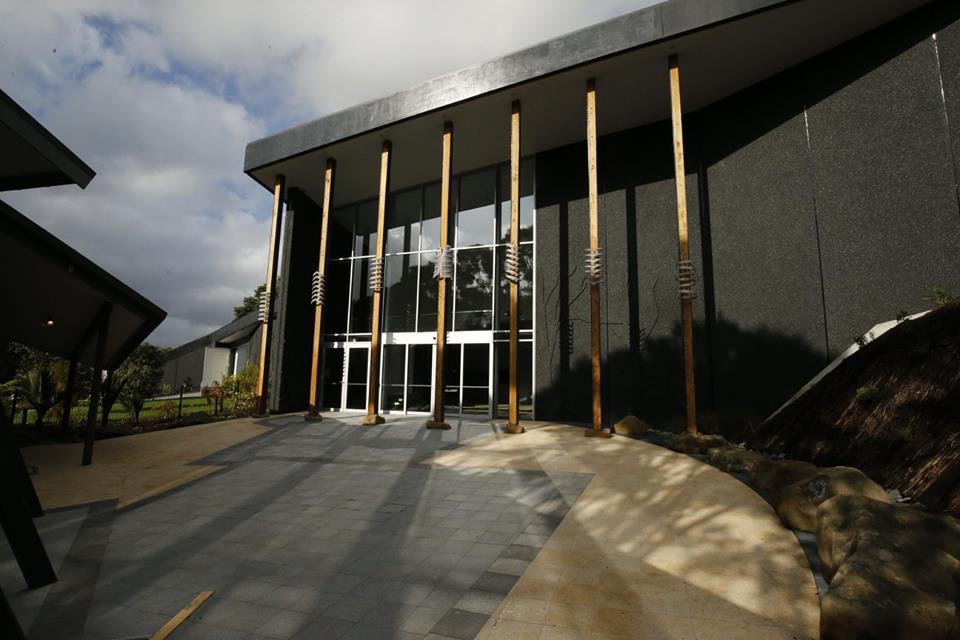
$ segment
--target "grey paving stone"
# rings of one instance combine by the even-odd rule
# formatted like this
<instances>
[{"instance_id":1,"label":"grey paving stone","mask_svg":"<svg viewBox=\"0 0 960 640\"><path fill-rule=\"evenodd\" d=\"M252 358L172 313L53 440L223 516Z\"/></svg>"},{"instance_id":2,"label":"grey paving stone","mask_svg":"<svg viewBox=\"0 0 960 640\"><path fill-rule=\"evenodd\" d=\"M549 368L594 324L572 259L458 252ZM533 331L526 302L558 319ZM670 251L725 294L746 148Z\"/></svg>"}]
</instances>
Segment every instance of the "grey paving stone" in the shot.
<instances>
[{"instance_id":1,"label":"grey paving stone","mask_svg":"<svg viewBox=\"0 0 960 640\"><path fill-rule=\"evenodd\" d=\"M423 440L422 419L391 419L389 426L357 430L358 417L349 417L349 425L332 419L319 426L287 418L272 420L275 432L207 458L206 462L226 465L224 471L103 519L87 519L89 508L54 514L37 522L52 554L70 556L74 562L55 589L13 595L14 607L30 606L48 621L90 621L88 640L122 635L132 617L169 617L200 590L215 589L215 596L182 627L177 636L261 640L268 637L333 638L382 628L392 633L383 637L463 636L463 628L452 636L432 628L457 604L486 612L497 596L521 573L591 479L589 475L496 469L431 469L410 465L442 447L453 447L490 432L488 425L463 421L458 431ZM0 585L17 568L5 547L0 544ZM462 609L447 619L468 622L479 612ZM73 540L81 526L87 534L77 545ZM54 519L71 520L71 527L56 527Z\"/></svg>"},{"instance_id":2,"label":"grey paving stone","mask_svg":"<svg viewBox=\"0 0 960 640\"><path fill-rule=\"evenodd\" d=\"M353 622L358 622L363 619L366 613L381 603L378 600L354 596L345 596L324 610L323 615L328 617L346 620Z\"/></svg>"},{"instance_id":3,"label":"grey paving stone","mask_svg":"<svg viewBox=\"0 0 960 640\"><path fill-rule=\"evenodd\" d=\"M324 639L337 640L344 637L352 628L356 626L355 623L344 620L326 617L320 617L315 619L304 627L294 636L294 640L313 640Z\"/></svg>"},{"instance_id":4,"label":"grey paving stone","mask_svg":"<svg viewBox=\"0 0 960 640\"><path fill-rule=\"evenodd\" d=\"M311 616L295 611L284 610L279 612L272 617L265 623L255 629L255 633L272 638L276 638L285 640L293 637L311 621Z\"/></svg>"},{"instance_id":5,"label":"grey paving stone","mask_svg":"<svg viewBox=\"0 0 960 640\"><path fill-rule=\"evenodd\" d=\"M435 587L427 597L422 606L446 610L454 606L459 599L466 593L467 589L460 589L444 587Z\"/></svg>"},{"instance_id":6,"label":"grey paving stone","mask_svg":"<svg viewBox=\"0 0 960 640\"><path fill-rule=\"evenodd\" d=\"M490 565L489 570L493 572L510 575L518 577L522 575L529 565L529 561L524 560L500 557Z\"/></svg>"},{"instance_id":7,"label":"grey paving stone","mask_svg":"<svg viewBox=\"0 0 960 640\"><path fill-rule=\"evenodd\" d=\"M402 631L418 634L427 634L445 614L447 609L441 609L419 606L414 609L414 610L401 627Z\"/></svg>"},{"instance_id":8,"label":"grey paving stone","mask_svg":"<svg viewBox=\"0 0 960 640\"><path fill-rule=\"evenodd\" d=\"M472 640L479 632L490 617L487 615L450 608L431 630L433 633L461 640Z\"/></svg>"},{"instance_id":9,"label":"grey paving stone","mask_svg":"<svg viewBox=\"0 0 960 640\"><path fill-rule=\"evenodd\" d=\"M509 592L517 581L519 577L511 575L487 571L473 584L473 589L495 593L504 596Z\"/></svg>"},{"instance_id":10,"label":"grey paving stone","mask_svg":"<svg viewBox=\"0 0 960 640\"><path fill-rule=\"evenodd\" d=\"M517 544L511 544L505 549L500 557L532 561L539 552L539 548L535 547Z\"/></svg>"},{"instance_id":11,"label":"grey paving stone","mask_svg":"<svg viewBox=\"0 0 960 640\"><path fill-rule=\"evenodd\" d=\"M464 595L456 604L454 608L481 614L489 615L493 613L503 599L503 594L480 590L469 590Z\"/></svg>"}]
</instances>

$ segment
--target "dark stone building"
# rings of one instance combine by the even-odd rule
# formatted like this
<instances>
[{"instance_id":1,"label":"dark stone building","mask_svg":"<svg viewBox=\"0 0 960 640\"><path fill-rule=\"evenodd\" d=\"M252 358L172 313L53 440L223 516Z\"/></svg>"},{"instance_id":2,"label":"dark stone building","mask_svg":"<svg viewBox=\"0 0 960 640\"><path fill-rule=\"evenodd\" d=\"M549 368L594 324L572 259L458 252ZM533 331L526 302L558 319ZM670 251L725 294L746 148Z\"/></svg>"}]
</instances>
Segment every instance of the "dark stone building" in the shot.
<instances>
[{"instance_id":1,"label":"dark stone building","mask_svg":"<svg viewBox=\"0 0 960 640\"><path fill-rule=\"evenodd\" d=\"M608 423L630 412L660 425L677 425L683 413L683 360L677 285L677 209L667 59L679 55L691 252L698 276L694 321L697 396L703 422L749 424L765 417L873 324L928 307L934 285L960 292L960 4L949 0L797 0L672 0L250 143L244 170L269 189L279 173L286 177L288 205L271 371L273 410L298 410L306 407L313 325L309 280L317 265L324 162L335 157L337 172L328 254L321 405L328 408L364 408L371 321L367 270L376 230L380 142L390 139L393 150L386 221L381 411L430 411L436 320L436 286L432 278L438 237L442 123L454 123L450 237L456 256L445 397L448 411L502 416L505 404L506 302L503 256L509 207L510 103L522 103L520 347L520 407L536 419L588 420L591 406L591 310L582 256L588 245L588 178L584 91L588 78L596 81L600 242L605 252L605 278L601 286L603 408Z\"/></svg>"}]
</instances>

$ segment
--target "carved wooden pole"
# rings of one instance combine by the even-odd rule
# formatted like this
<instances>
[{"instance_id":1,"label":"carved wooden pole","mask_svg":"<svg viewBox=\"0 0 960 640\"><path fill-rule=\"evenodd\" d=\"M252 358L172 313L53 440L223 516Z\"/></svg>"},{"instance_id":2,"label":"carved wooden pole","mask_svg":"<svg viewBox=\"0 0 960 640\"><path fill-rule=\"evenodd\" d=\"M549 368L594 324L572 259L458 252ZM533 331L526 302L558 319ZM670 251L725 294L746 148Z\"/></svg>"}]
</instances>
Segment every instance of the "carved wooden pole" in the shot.
<instances>
[{"instance_id":1,"label":"carved wooden pole","mask_svg":"<svg viewBox=\"0 0 960 640\"><path fill-rule=\"evenodd\" d=\"M602 252L599 242L598 207L597 145L596 91L594 79L589 79L587 85L587 129L589 232L590 245L585 257L585 272L590 283L591 303L591 350L592 372L592 429L586 430L585 435L593 437L611 437L613 433L603 428L601 370L601 343L600 284L603 275Z\"/></svg>"},{"instance_id":2,"label":"carved wooden pole","mask_svg":"<svg viewBox=\"0 0 960 640\"><path fill-rule=\"evenodd\" d=\"M436 354L435 363L434 398L434 410L432 420L428 420L425 426L429 429L451 429L450 425L445 422L444 391L444 356L446 340L446 299L448 279L452 276L452 253L448 243L450 190L452 144L453 126L452 122L446 122L443 129L442 144L441 189L441 221L440 244L436 259L435 276L438 281Z\"/></svg>"},{"instance_id":3,"label":"carved wooden pole","mask_svg":"<svg viewBox=\"0 0 960 640\"><path fill-rule=\"evenodd\" d=\"M372 311L372 318L367 413L361 422L365 425L383 424L384 418L377 413L379 397L379 366L381 327L381 305L384 264L383 258L386 208L388 191L391 145L390 141L383 141L380 159L380 175L377 228L376 254L370 265L369 274L370 283L373 290Z\"/></svg>"},{"instance_id":4,"label":"carved wooden pole","mask_svg":"<svg viewBox=\"0 0 960 640\"><path fill-rule=\"evenodd\" d=\"M333 199L335 160L331 158L327 160L324 176L324 189L322 205L318 268L313 277L311 296L311 302L315 305L310 384L308 396L308 411L304 419L318 421L322 419L319 413L318 383L321 352L322 328L322 314L325 301L325 270L329 217Z\"/></svg>"},{"instance_id":5,"label":"carved wooden pole","mask_svg":"<svg viewBox=\"0 0 960 640\"><path fill-rule=\"evenodd\" d=\"M685 388L686 426L688 432L697 433L696 399L694 369L693 336L693 318L692 303L695 295L694 268L689 253L685 172L680 81L678 57L674 55L669 58L669 69L672 115L677 203L679 255L677 279L681 302Z\"/></svg>"},{"instance_id":6,"label":"carved wooden pole","mask_svg":"<svg viewBox=\"0 0 960 640\"><path fill-rule=\"evenodd\" d=\"M285 176L277 175L275 179L274 196L265 290L261 296L259 311L259 318L261 325L261 343L255 409L255 414L261 416L268 414L268 400L269 368L274 308L274 294L275 280L279 257L280 231L285 193Z\"/></svg>"},{"instance_id":7,"label":"carved wooden pole","mask_svg":"<svg viewBox=\"0 0 960 640\"><path fill-rule=\"evenodd\" d=\"M519 312L518 305L520 270L519 225L520 190L520 144L521 108L519 100L512 103L511 123L510 170L511 192L510 223L510 243L506 249L506 257L505 274L510 283L509 288L510 321L509 330L509 389L508 422L504 431L514 434L524 433L525 429L519 422L518 399Z\"/></svg>"}]
</instances>

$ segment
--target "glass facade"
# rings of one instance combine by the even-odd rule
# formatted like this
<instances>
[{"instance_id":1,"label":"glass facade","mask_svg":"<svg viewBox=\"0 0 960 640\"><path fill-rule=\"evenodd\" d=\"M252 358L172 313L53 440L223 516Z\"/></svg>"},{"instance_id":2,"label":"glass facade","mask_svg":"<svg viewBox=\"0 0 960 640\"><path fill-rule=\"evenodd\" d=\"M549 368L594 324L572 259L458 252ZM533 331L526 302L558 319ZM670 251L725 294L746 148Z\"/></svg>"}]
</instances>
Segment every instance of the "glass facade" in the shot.
<instances>
[{"instance_id":1,"label":"glass facade","mask_svg":"<svg viewBox=\"0 0 960 640\"><path fill-rule=\"evenodd\" d=\"M505 415L507 401L505 375L509 318L509 284L503 273L505 247L510 237L509 165L503 164L454 177L451 181L451 199L449 241L454 250L454 274L447 294L448 341L445 401L449 412L482 415ZM431 407L437 309L437 284L433 276L436 251L440 244L440 186L438 182L390 194L384 232L384 276L382 329L385 337L381 361L381 410L385 412L429 412ZM330 223L327 274L328 289L324 338L327 343L322 405L328 408L357 408L363 391L355 387L365 381L372 321L372 293L368 281L370 258L376 253L377 200L370 200L334 210ZM533 246L533 161L524 159L521 169L520 236L521 246L520 321L521 336L520 365L521 410L532 412ZM353 346L346 353L336 345Z\"/></svg>"}]
</instances>

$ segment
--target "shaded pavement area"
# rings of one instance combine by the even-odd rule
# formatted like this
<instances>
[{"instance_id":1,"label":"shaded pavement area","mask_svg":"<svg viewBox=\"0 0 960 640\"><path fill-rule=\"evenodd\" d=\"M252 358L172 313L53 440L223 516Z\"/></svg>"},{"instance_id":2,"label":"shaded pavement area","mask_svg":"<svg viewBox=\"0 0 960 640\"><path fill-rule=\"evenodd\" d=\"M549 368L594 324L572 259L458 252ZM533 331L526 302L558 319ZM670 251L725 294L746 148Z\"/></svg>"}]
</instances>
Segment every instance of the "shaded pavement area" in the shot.
<instances>
[{"instance_id":1,"label":"shaded pavement area","mask_svg":"<svg viewBox=\"0 0 960 640\"><path fill-rule=\"evenodd\" d=\"M150 636L203 589L215 593L172 637L180 638L474 638L590 481L590 474L501 468L438 468L422 463L436 452L491 437L491 424L463 422L449 432L425 431L420 418L391 419L385 426L359 427L360 417L341 416L307 424L297 415L264 422L275 430L196 462L203 466L221 466L225 469L124 509L102 502L50 513L36 521L61 579L49 587L26 591L5 541L0 549L0 581L31 639L74 638L94 639Z\"/></svg>"}]
</instances>

